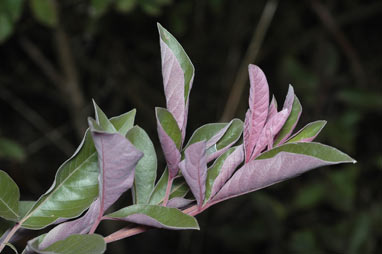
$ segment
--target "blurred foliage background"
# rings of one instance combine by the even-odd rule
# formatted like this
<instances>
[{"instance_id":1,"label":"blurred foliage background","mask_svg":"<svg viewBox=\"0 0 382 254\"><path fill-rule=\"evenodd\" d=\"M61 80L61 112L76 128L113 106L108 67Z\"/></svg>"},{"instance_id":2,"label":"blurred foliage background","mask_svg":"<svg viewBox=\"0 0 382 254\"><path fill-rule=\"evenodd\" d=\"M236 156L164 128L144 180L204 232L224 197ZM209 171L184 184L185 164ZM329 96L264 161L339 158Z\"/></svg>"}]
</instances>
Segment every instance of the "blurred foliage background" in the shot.
<instances>
[{"instance_id":1,"label":"blurred foliage background","mask_svg":"<svg viewBox=\"0 0 382 254\"><path fill-rule=\"evenodd\" d=\"M19 185L24 200L35 200L50 187L58 166L71 155L79 143L87 124L86 116L92 116L91 98L95 99L109 116L120 114L137 107L137 123L147 130L159 151L153 107L165 105L161 79L159 41L156 26L158 21L178 38L196 67L196 75L191 95L188 134L202 124L238 117L243 119L248 97L247 64L257 63L266 73L271 90L282 105L289 83L293 84L303 106L304 111L298 128L312 120L325 119L329 122L317 140L337 147L358 160L357 164L318 169L290 181L217 205L198 217L201 227L199 232L184 232L155 230L109 245L107 253L278 253L379 253L382 249L382 67L381 31L382 2L377 0L314 0L296 1L162 0L0 0L0 167L8 172ZM35 235L32 231L20 236L20 246ZM117 225L101 225L101 231L108 232L118 227Z\"/></svg>"}]
</instances>

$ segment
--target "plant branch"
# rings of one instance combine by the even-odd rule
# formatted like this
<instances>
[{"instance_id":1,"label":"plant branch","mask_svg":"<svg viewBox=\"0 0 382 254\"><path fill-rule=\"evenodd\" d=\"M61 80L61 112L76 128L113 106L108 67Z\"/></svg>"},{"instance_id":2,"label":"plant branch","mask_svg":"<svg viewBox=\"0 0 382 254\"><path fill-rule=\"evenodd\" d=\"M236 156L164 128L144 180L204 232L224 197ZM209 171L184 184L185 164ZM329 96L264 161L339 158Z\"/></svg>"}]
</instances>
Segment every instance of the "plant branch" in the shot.
<instances>
[{"instance_id":1,"label":"plant branch","mask_svg":"<svg viewBox=\"0 0 382 254\"><path fill-rule=\"evenodd\" d=\"M350 42L347 38L344 32L342 31L332 15L325 5L316 0L310 0L311 6L312 9L319 19L325 28L327 29L339 46L341 48L351 64L351 68L353 69L353 73L355 78L360 85L365 84L365 72L363 68L357 52Z\"/></svg>"},{"instance_id":2,"label":"plant branch","mask_svg":"<svg viewBox=\"0 0 382 254\"><path fill-rule=\"evenodd\" d=\"M169 202L169 197L171 192L171 188L173 183L174 178L171 178L170 174L169 173L168 180L166 190L163 202L163 206L167 206L168 200Z\"/></svg>"},{"instance_id":3,"label":"plant branch","mask_svg":"<svg viewBox=\"0 0 382 254\"><path fill-rule=\"evenodd\" d=\"M3 241L3 242L0 243L0 254L4 248L9 241L10 241L13 236L21 226L21 224L20 223L16 223L9 233L7 235Z\"/></svg>"},{"instance_id":4,"label":"plant branch","mask_svg":"<svg viewBox=\"0 0 382 254\"><path fill-rule=\"evenodd\" d=\"M233 118L236 112L246 83L248 79L248 74L247 72L249 63L254 63L257 57L258 53L260 49L266 33L269 27L272 20L278 4L278 0L269 0L266 4L262 13L260 20L253 33L253 35L243 60L240 66L235 80L230 92L229 91L229 96L220 121L224 122L228 121Z\"/></svg>"},{"instance_id":5,"label":"plant branch","mask_svg":"<svg viewBox=\"0 0 382 254\"><path fill-rule=\"evenodd\" d=\"M114 242L128 237L142 233L151 228L149 227L143 226L139 226L134 228L128 227L123 228L115 232L104 238L105 242L108 243Z\"/></svg>"}]
</instances>

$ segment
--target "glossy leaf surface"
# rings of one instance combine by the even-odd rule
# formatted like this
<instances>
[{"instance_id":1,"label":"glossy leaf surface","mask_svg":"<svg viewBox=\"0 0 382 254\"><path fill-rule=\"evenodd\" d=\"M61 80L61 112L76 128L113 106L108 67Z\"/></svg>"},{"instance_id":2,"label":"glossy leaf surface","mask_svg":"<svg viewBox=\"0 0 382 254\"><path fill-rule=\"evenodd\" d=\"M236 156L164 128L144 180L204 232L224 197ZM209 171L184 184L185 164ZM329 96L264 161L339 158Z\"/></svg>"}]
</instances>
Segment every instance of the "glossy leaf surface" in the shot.
<instances>
[{"instance_id":1,"label":"glossy leaf surface","mask_svg":"<svg viewBox=\"0 0 382 254\"><path fill-rule=\"evenodd\" d=\"M98 169L97 158L91 136L89 130L87 130L84 139L73 156L68 160L58 169L55 180L51 188L37 201L32 209L22 221L22 226L31 229L40 229L54 222L60 218L72 218L77 216L90 206L98 194Z\"/></svg>"},{"instance_id":2,"label":"glossy leaf surface","mask_svg":"<svg viewBox=\"0 0 382 254\"><path fill-rule=\"evenodd\" d=\"M19 189L17 185L9 175L4 171L0 169L0 217L9 220L17 221L19 217L19 202L20 194Z\"/></svg>"},{"instance_id":3,"label":"glossy leaf surface","mask_svg":"<svg viewBox=\"0 0 382 254\"><path fill-rule=\"evenodd\" d=\"M194 217L187 215L183 213L177 209L155 205L133 205L110 214L106 215L107 218L122 220L144 225L156 227L160 228L173 229L199 229L198 223Z\"/></svg>"},{"instance_id":4,"label":"glossy leaf surface","mask_svg":"<svg viewBox=\"0 0 382 254\"><path fill-rule=\"evenodd\" d=\"M85 133L84 138L79 146L73 156L61 165L56 174L55 181L51 187L35 204L31 210L22 221L22 226L31 229L39 229L51 224L60 218L73 218L79 215L90 206L90 204L98 197L98 181L99 169L96 152L92 138L89 129ZM111 130L115 128L124 132L128 127L135 112L131 113L127 118L126 114L113 118L113 122L117 124L114 128L110 122L100 108L94 102L96 116L102 126ZM118 129L119 125L121 129Z\"/></svg>"}]
</instances>

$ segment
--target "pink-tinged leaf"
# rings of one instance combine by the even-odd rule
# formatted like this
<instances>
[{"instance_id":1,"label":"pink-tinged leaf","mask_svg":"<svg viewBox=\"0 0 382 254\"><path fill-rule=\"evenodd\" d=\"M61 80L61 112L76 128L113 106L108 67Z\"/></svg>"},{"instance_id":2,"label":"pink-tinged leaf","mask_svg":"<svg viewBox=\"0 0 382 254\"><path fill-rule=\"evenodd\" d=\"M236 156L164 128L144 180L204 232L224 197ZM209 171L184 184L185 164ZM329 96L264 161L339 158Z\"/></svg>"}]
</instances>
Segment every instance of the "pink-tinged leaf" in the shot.
<instances>
[{"instance_id":1,"label":"pink-tinged leaf","mask_svg":"<svg viewBox=\"0 0 382 254\"><path fill-rule=\"evenodd\" d=\"M109 208L124 192L131 188L134 180L134 174L135 168L138 162L142 157L143 153L137 149L123 136L118 133L108 133L96 131L91 125L93 139L98 155L98 159L101 171L100 174L99 197L101 205L100 211L101 217L105 210Z\"/></svg>"},{"instance_id":2,"label":"pink-tinged leaf","mask_svg":"<svg viewBox=\"0 0 382 254\"><path fill-rule=\"evenodd\" d=\"M272 149L274 138L278 133L285 123L287 119L289 114L288 109L283 109L283 110L277 113L268 121L264 127L257 143L255 147L254 151L250 160L252 160L255 158L268 146L268 149Z\"/></svg>"},{"instance_id":3,"label":"pink-tinged leaf","mask_svg":"<svg viewBox=\"0 0 382 254\"><path fill-rule=\"evenodd\" d=\"M318 143L292 143L277 147L259 156L258 159L251 161L236 171L229 181L223 187L212 200L213 204L224 200L258 190L274 184L288 179L294 177L307 171L322 166L343 163L355 163L355 160L335 148Z\"/></svg>"},{"instance_id":4,"label":"pink-tinged leaf","mask_svg":"<svg viewBox=\"0 0 382 254\"><path fill-rule=\"evenodd\" d=\"M161 125L158 124L158 126L157 130L162 149L166 160L169 171L170 178L174 178L177 175L178 171L178 165L181 159L181 155L173 140L171 139L163 129Z\"/></svg>"},{"instance_id":5,"label":"pink-tinged leaf","mask_svg":"<svg viewBox=\"0 0 382 254\"><path fill-rule=\"evenodd\" d=\"M314 140L324 127L326 125L326 121L322 120L320 120L308 124L300 130L287 141L287 143L298 142L310 142Z\"/></svg>"},{"instance_id":6,"label":"pink-tinged leaf","mask_svg":"<svg viewBox=\"0 0 382 254\"><path fill-rule=\"evenodd\" d=\"M87 234L97 219L99 213L100 207L100 203L98 198L96 201L92 203L92 204L88 210L85 215L75 220L66 222L58 225L48 232L39 246L41 250L46 248L55 242L62 240L73 234Z\"/></svg>"},{"instance_id":7,"label":"pink-tinged leaf","mask_svg":"<svg viewBox=\"0 0 382 254\"><path fill-rule=\"evenodd\" d=\"M182 142L184 139L186 131L189 100L189 95L192 87L194 76L194 66L181 45L180 44L171 33L170 33L158 23L158 28L160 39L162 62L162 71L166 97L167 107L170 112L174 114L182 134ZM183 100L181 100L181 96L183 96Z\"/></svg>"},{"instance_id":8,"label":"pink-tinged leaf","mask_svg":"<svg viewBox=\"0 0 382 254\"><path fill-rule=\"evenodd\" d=\"M219 174L216 178L212 186L210 198L212 198L223 186L226 182L232 175L238 166L243 162L244 158L244 154L243 145L241 145L234 150L225 160L220 170Z\"/></svg>"},{"instance_id":9,"label":"pink-tinged leaf","mask_svg":"<svg viewBox=\"0 0 382 254\"><path fill-rule=\"evenodd\" d=\"M248 69L249 71L250 86L249 101L249 108L246 115L244 126L244 143L246 163L250 159L251 155L263 128L265 124L268 113L269 99L269 89L267 81L264 73L258 66L254 65L249 65Z\"/></svg>"},{"instance_id":10,"label":"pink-tinged leaf","mask_svg":"<svg viewBox=\"0 0 382 254\"><path fill-rule=\"evenodd\" d=\"M168 201L167 206L167 207L174 208L183 208L187 206L193 202L194 202L194 200L183 198L185 197L175 197Z\"/></svg>"},{"instance_id":11,"label":"pink-tinged leaf","mask_svg":"<svg viewBox=\"0 0 382 254\"><path fill-rule=\"evenodd\" d=\"M42 248L46 247L59 240L62 240L72 234L83 234L88 233L92 226L100 220L104 212L125 192L132 187L134 179L134 170L143 153L137 149L123 136L118 133L108 133L98 130L99 126L96 126L96 123L89 121L90 128L92 133L93 140L97 151L99 164L101 171L99 177L99 197L90 207L86 214L82 217L76 220L64 223L59 225L49 232L41 244Z\"/></svg>"},{"instance_id":12,"label":"pink-tinged leaf","mask_svg":"<svg viewBox=\"0 0 382 254\"><path fill-rule=\"evenodd\" d=\"M215 159L224 153L239 140L243 131L243 122L239 119L233 119L230 123L229 127L219 141L214 145L210 147L209 146L206 153L207 155L207 163L208 163Z\"/></svg>"},{"instance_id":13,"label":"pink-tinged leaf","mask_svg":"<svg viewBox=\"0 0 382 254\"><path fill-rule=\"evenodd\" d=\"M193 144L188 147L185 151L185 159L181 162L179 164L180 169L196 200L199 207L202 205L205 195L205 188L207 173L206 148L206 141L202 141Z\"/></svg>"},{"instance_id":14,"label":"pink-tinged leaf","mask_svg":"<svg viewBox=\"0 0 382 254\"><path fill-rule=\"evenodd\" d=\"M286 100L284 104L284 109L287 108L285 109L291 110L289 114L288 118L283 127L280 131L278 135L276 137L274 141L274 146L280 145L282 144L289 138L298 122L302 112L302 107L299 100L298 99L294 94L292 86L290 86L288 92L288 94ZM292 107L290 107L290 103L292 95L294 96L293 102L292 103Z\"/></svg>"},{"instance_id":15,"label":"pink-tinged leaf","mask_svg":"<svg viewBox=\"0 0 382 254\"><path fill-rule=\"evenodd\" d=\"M172 113L177 122L179 129L183 129L185 118L185 105L186 107L184 96L184 74L182 69L176 57L172 51L167 45L167 44L160 40L161 55L162 63L162 71L164 91L165 92L167 109Z\"/></svg>"},{"instance_id":16,"label":"pink-tinged leaf","mask_svg":"<svg viewBox=\"0 0 382 254\"><path fill-rule=\"evenodd\" d=\"M277 106L278 108L277 102L275 96L272 96L272 99L268 109L268 112L267 121L273 117L273 116L277 114L278 110L277 112Z\"/></svg>"},{"instance_id":17,"label":"pink-tinged leaf","mask_svg":"<svg viewBox=\"0 0 382 254\"><path fill-rule=\"evenodd\" d=\"M294 89L292 85L289 85L287 94L286 98L284 102L283 109L288 109L289 112L293 111L292 110L292 108L295 96Z\"/></svg>"},{"instance_id":18,"label":"pink-tinged leaf","mask_svg":"<svg viewBox=\"0 0 382 254\"><path fill-rule=\"evenodd\" d=\"M180 161L181 157L180 150L181 142L181 133L178 127L174 121L172 114L165 109L161 108L156 108L157 128L158 135L160 142L167 164L169 171L170 178L174 178L178 172L178 165Z\"/></svg>"},{"instance_id":19,"label":"pink-tinged leaf","mask_svg":"<svg viewBox=\"0 0 382 254\"><path fill-rule=\"evenodd\" d=\"M134 205L126 207L105 216L105 219L118 220L126 221L143 225L161 228L177 230L188 229L199 229L198 223L195 218L191 216L186 214L175 208L166 207L157 205L145 205L142 204L138 205Z\"/></svg>"}]
</instances>

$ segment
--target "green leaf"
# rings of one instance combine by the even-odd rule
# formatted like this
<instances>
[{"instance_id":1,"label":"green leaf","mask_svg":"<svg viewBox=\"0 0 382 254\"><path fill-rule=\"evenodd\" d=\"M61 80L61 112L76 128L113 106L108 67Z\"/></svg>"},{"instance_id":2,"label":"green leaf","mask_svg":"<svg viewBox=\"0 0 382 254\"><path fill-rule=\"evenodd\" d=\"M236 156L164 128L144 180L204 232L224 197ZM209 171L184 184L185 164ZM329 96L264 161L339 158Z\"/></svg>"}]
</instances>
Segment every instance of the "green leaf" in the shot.
<instances>
[{"instance_id":1,"label":"green leaf","mask_svg":"<svg viewBox=\"0 0 382 254\"><path fill-rule=\"evenodd\" d=\"M23 161L25 159L26 155L24 150L23 147L11 140L6 138L0 138L0 158L4 158L12 160L21 161Z\"/></svg>"},{"instance_id":2,"label":"green leaf","mask_svg":"<svg viewBox=\"0 0 382 254\"><path fill-rule=\"evenodd\" d=\"M157 164L157 158L154 146L152 142L147 134L143 129L138 126L135 126L128 132L126 136L129 141L139 150L145 154L140 160L137 165L135 169L135 174L133 190L133 197L134 203L140 204L144 204L148 203L151 194L154 188L156 178Z\"/></svg>"},{"instance_id":3,"label":"green leaf","mask_svg":"<svg viewBox=\"0 0 382 254\"><path fill-rule=\"evenodd\" d=\"M192 85L192 81L194 76L194 67L191 61L181 45L180 44L169 32L158 23L157 24L160 36L160 39L163 40L172 51L177 59L184 73L184 94L185 102L187 103L189 95L190 90Z\"/></svg>"},{"instance_id":4,"label":"green leaf","mask_svg":"<svg viewBox=\"0 0 382 254\"><path fill-rule=\"evenodd\" d=\"M101 235L94 234L90 234L72 235L63 240L54 243L48 247L42 250L39 250L39 245L44 238L46 234L38 237L28 242L27 250L41 254L103 254L106 250L106 243Z\"/></svg>"},{"instance_id":5,"label":"green leaf","mask_svg":"<svg viewBox=\"0 0 382 254\"><path fill-rule=\"evenodd\" d=\"M187 184L184 179L185 178L178 177L180 178L176 178L173 183L169 197L169 201L170 200L176 197L183 197L188 193L189 189L188 185ZM160 203L158 204L161 204L163 200L163 198Z\"/></svg>"},{"instance_id":6,"label":"green leaf","mask_svg":"<svg viewBox=\"0 0 382 254\"><path fill-rule=\"evenodd\" d=\"M174 208L170 208L156 205L132 205L105 216L115 219L121 219L129 221L129 216L134 215L143 215L145 219L142 220L142 225L146 220L155 225L151 226L161 227L169 229L199 229L198 223L195 218L184 213L179 210Z\"/></svg>"},{"instance_id":7,"label":"green leaf","mask_svg":"<svg viewBox=\"0 0 382 254\"><path fill-rule=\"evenodd\" d=\"M9 17L6 15L0 12L0 43L4 41L12 34L13 30L13 25Z\"/></svg>"},{"instance_id":8,"label":"green leaf","mask_svg":"<svg viewBox=\"0 0 382 254\"><path fill-rule=\"evenodd\" d=\"M209 200L211 193L212 187L214 183L215 180L219 174L222 167L224 163L228 156L234 152L237 147L234 147L229 149L215 160L214 164L208 169L207 174L206 184L205 197L205 203Z\"/></svg>"},{"instance_id":9,"label":"green leaf","mask_svg":"<svg viewBox=\"0 0 382 254\"><path fill-rule=\"evenodd\" d=\"M37 20L41 23L50 27L56 27L58 23L57 8L56 10L55 2L51 0L30 0L30 5L32 12Z\"/></svg>"},{"instance_id":10,"label":"green leaf","mask_svg":"<svg viewBox=\"0 0 382 254\"><path fill-rule=\"evenodd\" d=\"M211 124L206 124L202 126L195 130L184 149L184 150L189 146L197 142L205 140L206 141L210 140L213 137L229 123L209 123Z\"/></svg>"},{"instance_id":11,"label":"green leaf","mask_svg":"<svg viewBox=\"0 0 382 254\"><path fill-rule=\"evenodd\" d=\"M121 135L125 136L128 131L133 127L135 119L136 111L136 109L134 109L130 111L119 116L114 117L110 118L110 121L113 125L118 131Z\"/></svg>"},{"instance_id":12,"label":"green leaf","mask_svg":"<svg viewBox=\"0 0 382 254\"><path fill-rule=\"evenodd\" d=\"M8 220L17 221L19 217L18 210L19 212L19 200L20 196L19 189L17 185L9 175L5 172L1 170L0 171L0 217L1 217Z\"/></svg>"},{"instance_id":13,"label":"green leaf","mask_svg":"<svg viewBox=\"0 0 382 254\"><path fill-rule=\"evenodd\" d=\"M97 157L92 139L89 130L87 130L84 139L77 150L72 157L61 165L56 174L55 180L51 188L43 195L39 199L28 213L25 218L21 220L22 227L32 229L40 229L54 222L60 218L73 218L79 215L90 206L90 205L98 195L98 180L99 170Z\"/></svg>"},{"instance_id":14,"label":"green leaf","mask_svg":"<svg viewBox=\"0 0 382 254\"><path fill-rule=\"evenodd\" d=\"M98 197L98 181L99 169L97 155L89 129L88 129L82 142L77 150L71 158L65 162L57 171L55 181L53 185L33 206L26 216L21 221L22 227L32 229L41 229L51 224L60 218L72 218L76 217L89 207L92 202ZM96 118L100 126L103 131L115 132L115 128L112 123L116 124L117 130L123 133L128 129L135 115L135 110L131 111L118 117L113 118L109 120L99 107L94 103Z\"/></svg>"},{"instance_id":15,"label":"green leaf","mask_svg":"<svg viewBox=\"0 0 382 254\"><path fill-rule=\"evenodd\" d=\"M288 143L305 141L303 142L309 142L315 138L320 132L323 129L327 122L322 120L320 120L308 124L304 127L298 132L290 138L287 142Z\"/></svg>"},{"instance_id":16,"label":"green leaf","mask_svg":"<svg viewBox=\"0 0 382 254\"><path fill-rule=\"evenodd\" d=\"M275 139L274 143L274 147L280 143L291 134L298 121L302 111L302 107L299 100L298 99L296 95L293 102L292 110L287 120Z\"/></svg>"},{"instance_id":17,"label":"green leaf","mask_svg":"<svg viewBox=\"0 0 382 254\"><path fill-rule=\"evenodd\" d=\"M243 122L239 119L233 119L232 122L231 126L228 129L222 138L217 142L216 147L217 150L220 150L236 142L240 137L242 133L243 129Z\"/></svg>"},{"instance_id":18,"label":"green leaf","mask_svg":"<svg viewBox=\"0 0 382 254\"><path fill-rule=\"evenodd\" d=\"M116 0L116 6L117 10L122 12L127 13L133 10L135 7L137 3L137 0Z\"/></svg>"},{"instance_id":19,"label":"green leaf","mask_svg":"<svg viewBox=\"0 0 382 254\"><path fill-rule=\"evenodd\" d=\"M35 201L20 201L19 204L19 212L20 218L26 217L25 216L31 209L35 203Z\"/></svg>"},{"instance_id":20,"label":"green leaf","mask_svg":"<svg viewBox=\"0 0 382 254\"><path fill-rule=\"evenodd\" d=\"M158 205L162 203L164 199L165 194L168 181L168 169L166 168L161 177L157 183L150 197L149 204L154 205ZM183 178L175 178L171 189L169 200L175 197L184 197L187 193L189 190L188 186L184 180Z\"/></svg>"},{"instance_id":21,"label":"green leaf","mask_svg":"<svg viewBox=\"0 0 382 254\"><path fill-rule=\"evenodd\" d=\"M110 5L112 2L112 0L91 0L92 13L97 17L99 17L103 15L108 9Z\"/></svg>"},{"instance_id":22,"label":"green leaf","mask_svg":"<svg viewBox=\"0 0 382 254\"><path fill-rule=\"evenodd\" d=\"M158 119L163 129L167 134L174 142L177 148L180 150L182 139L182 135L177 123L175 119L172 115L167 109L158 107L156 109L157 120Z\"/></svg>"},{"instance_id":23,"label":"green leaf","mask_svg":"<svg viewBox=\"0 0 382 254\"><path fill-rule=\"evenodd\" d=\"M262 154L255 159L258 160L271 158L282 152L286 152L306 155L314 157L320 159L324 161L333 162L349 162L356 163L356 161L346 154L333 147L328 146L320 143L311 142L307 143L290 143L279 146L272 149Z\"/></svg>"},{"instance_id":24,"label":"green leaf","mask_svg":"<svg viewBox=\"0 0 382 254\"><path fill-rule=\"evenodd\" d=\"M97 123L102 130L107 132L114 133L116 132L116 128L114 126L105 114L101 109L96 103L93 99L93 103L95 114L95 118Z\"/></svg>"},{"instance_id":25,"label":"green leaf","mask_svg":"<svg viewBox=\"0 0 382 254\"><path fill-rule=\"evenodd\" d=\"M13 23L17 21L20 18L22 10L24 0L1 0L0 3L0 14L3 14L8 16Z\"/></svg>"}]
</instances>

